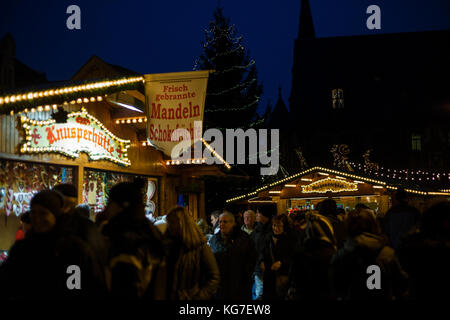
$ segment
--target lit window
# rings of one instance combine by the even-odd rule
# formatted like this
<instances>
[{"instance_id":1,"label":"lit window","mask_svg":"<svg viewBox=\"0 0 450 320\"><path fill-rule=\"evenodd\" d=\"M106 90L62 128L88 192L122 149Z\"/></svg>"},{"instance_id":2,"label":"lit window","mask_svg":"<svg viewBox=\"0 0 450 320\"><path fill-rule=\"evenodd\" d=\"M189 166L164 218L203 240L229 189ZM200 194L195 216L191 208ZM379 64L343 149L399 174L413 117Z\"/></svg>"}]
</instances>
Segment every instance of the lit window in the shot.
<instances>
[{"instance_id":1,"label":"lit window","mask_svg":"<svg viewBox=\"0 0 450 320\"><path fill-rule=\"evenodd\" d=\"M417 134L412 134L412 150L415 151L421 151L421 136Z\"/></svg>"},{"instance_id":2,"label":"lit window","mask_svg":"<svg viewBox=\"0 0 450 320\"><path fill-rule=\"evenodd\" d=\"M344 108L344 94L343 89L333 89L332 92L332 103L333 109L337 109Z\"/></svg>"}]
</instances>

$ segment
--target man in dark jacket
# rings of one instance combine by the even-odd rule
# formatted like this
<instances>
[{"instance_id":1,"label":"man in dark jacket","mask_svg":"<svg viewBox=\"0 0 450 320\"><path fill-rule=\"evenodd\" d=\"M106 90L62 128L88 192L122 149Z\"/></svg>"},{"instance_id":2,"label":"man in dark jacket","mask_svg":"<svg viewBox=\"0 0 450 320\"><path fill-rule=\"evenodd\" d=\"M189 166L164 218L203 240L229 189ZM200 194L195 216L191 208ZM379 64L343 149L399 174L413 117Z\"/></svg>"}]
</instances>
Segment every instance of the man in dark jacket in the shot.
<instances>
[{"instance_id":1,"label":"man in dark jacket","mask_svg":"<svg viewBox=\"0 0 450 320\"><path fill-rule=\"evenodd\" d=\"M252 241L248 235L243 231L235 227L234 215L226 211L220 215L219 222L220 232L214 235L210 240L209 244L216 258L220 270L221 278L219 289L216 295L216 299L235 300L251 300L252 273L254 269L256 258L254 246Z\"/></svg>"}]
</instances>

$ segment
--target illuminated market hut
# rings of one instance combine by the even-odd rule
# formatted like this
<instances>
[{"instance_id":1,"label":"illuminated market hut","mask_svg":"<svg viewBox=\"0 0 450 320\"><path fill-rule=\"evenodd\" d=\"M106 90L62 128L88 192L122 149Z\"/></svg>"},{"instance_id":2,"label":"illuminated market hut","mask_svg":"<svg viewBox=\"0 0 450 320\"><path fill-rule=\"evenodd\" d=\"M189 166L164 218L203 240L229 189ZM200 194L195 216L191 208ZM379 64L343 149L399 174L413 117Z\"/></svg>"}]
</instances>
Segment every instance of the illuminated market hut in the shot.
<instances>
[{"instance_id":1,"label":"illuminated market hut","mask_svg":"<svg viewBox=\"0 0 450 320\"><path fill-rule=\"evenodd\" d=\"M260 206L270 203L276 203L278 214L290 212L296 210L317 210L318 203L328 198L335 199L337 206L351 211L358 203L362 203L374 210L383 214L392 206L392 194L401 186L410 196L410 202L420 209L437 199L450 198L450 190L446 189L434 190L422 190L415 188L410 188L404 183L398 183L389 182L381 178L374 179L360 174L344 172L321 167L314 167L261 187L251 192L234 197L227 200L228 205L243 206Z\"/></svg>"},{"instance_id":2,"label":"illuminated market hut","mask_svg":"<svg viewBox=\"0 0 450 320\"><path fill-rule=\"evenodd\" d=\"M195 218L205 218L205 197L204 182L201 177L207 175L223 175L223 166L204 164L204 159L191 159L185 163L173 162L153 147L148 145L145 128L147 119L143 111L145 99L143 85L144 76L129 73L124 69L106 63L94 56L69 81L52 84L34 85L33 89L14 89L10 94L0 95L0 250L8 250L12 244L19 226L19 216L29 208L29 203L34 193L45 188L50 188L59 183L73 183L78 187L78 203L88 203L91 209L91 219L95 220L95 215L103 210L106 204L108 190L116 183L141 178L146 182L145 197L147 212L155 216L164 215L172 207L180 203L188 208ZM100 80L85 80L100 77L108 77Z\"/></svg>"}]
</instances>

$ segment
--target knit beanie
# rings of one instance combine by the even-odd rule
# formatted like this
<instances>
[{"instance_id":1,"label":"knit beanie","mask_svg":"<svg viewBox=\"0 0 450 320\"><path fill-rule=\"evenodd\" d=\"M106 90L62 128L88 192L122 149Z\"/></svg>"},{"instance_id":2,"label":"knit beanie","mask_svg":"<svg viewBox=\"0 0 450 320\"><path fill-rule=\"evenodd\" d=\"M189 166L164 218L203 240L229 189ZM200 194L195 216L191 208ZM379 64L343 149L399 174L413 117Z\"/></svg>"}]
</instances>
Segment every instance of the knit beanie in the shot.
<instances>
[{"instance_id":1,"label":"knit beanie","mask_svg":"<svg viewBox=\"0 0 450 320\"><path fill-rule=\"evenodd\" d=\"M64 201L62 195L56 191L48 190L43 190L34 195L30 203L30 206L36 205L40 205L44 207L57 217L61 214L61 210L63 206Z\"/></svg>"},{"instance_id":2,"label":"knit beanie","mask_svg":"<svg viewBox=\"0 0 450 320\"><path fill-rule=\"evenodd\" d=\"M139 184L135 183L127 182L124 182L117 184L109 191L108 196L108 202L115 202L121 206L121 207L126 208L133 207L140 204L143 204L143 194Z\"/></svg>"}]
</instances>

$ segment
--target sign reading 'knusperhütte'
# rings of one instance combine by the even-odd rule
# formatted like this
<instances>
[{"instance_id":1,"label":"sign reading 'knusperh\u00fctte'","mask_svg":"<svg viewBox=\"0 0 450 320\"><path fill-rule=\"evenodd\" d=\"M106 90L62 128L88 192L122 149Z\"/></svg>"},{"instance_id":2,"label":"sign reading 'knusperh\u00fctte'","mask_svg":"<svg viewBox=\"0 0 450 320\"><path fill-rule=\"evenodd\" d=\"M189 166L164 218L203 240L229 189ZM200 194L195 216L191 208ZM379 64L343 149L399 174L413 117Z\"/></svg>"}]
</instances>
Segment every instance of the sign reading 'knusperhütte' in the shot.
<instances>
[{"instance_id":1,"label":"sign reading 'knusperh\u00fctte'","mask_svg":"<svg viewBox=\"0 0 450 320\"><path fill-rule=\"evenodd\" d=\"M161 150L167 155L172 156L172 149L182 140L188 147L201 138L202 132L196 132L194 124L195 121L203 122L203 115L209 71L193 71L191 72L186 72L145 75L146 111L148 119L147 124L147 136L151 143ZM172 140L172 135L176 129L186 129L186 135L182 135L180 139ZM190 142L186 143L188 139Z\"/></svg>"},{"instance_id":2,"label":"sign reading 'knusperh\u00fctte'","mask_svg":"<svg viewBox=\"0 0 450 320\"><path fill-rule=\"evenodd\" d=\"M25 130L26 136L21 148L21 153L60 153L73 158L77 158L80 152L86 152L91 160L107 160L127 166L131 164L127 156L127 150L130 146L130 140L125 140L118 138L106 129L103 124L84 110L80 112L74 112L69 114L66 123L57 123L53 120L39 121L33 120L23 116L21 120L22 125Z\"/></svg>"}]
</instances>

